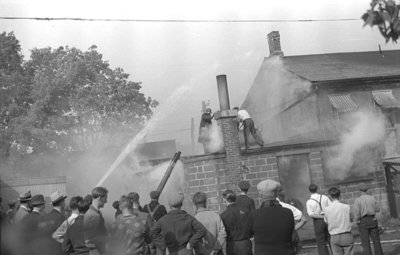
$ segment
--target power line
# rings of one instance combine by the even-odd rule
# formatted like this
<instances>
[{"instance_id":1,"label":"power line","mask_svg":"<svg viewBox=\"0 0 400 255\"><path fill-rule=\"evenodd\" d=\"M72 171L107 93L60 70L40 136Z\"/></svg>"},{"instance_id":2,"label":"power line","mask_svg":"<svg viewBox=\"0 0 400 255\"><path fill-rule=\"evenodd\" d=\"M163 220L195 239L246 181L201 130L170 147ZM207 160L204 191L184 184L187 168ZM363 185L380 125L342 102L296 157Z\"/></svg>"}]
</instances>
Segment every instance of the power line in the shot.
<instances>
[{"instance_id":1,"label":"power line","mask_svg":"<svg viewBox=\"0 0 400 255\"><path fill-rule=\"evenodd\" d=\"M0 17L0 19L5 20L25 20L48 21L81 21L98 22L96 21L105 22L143 22L158 23L162 22L175 23L279 23L302 22L331 22L356 21L360 21L360 18L329 19L278 19L274 20L270 19L243 19L239 20L231 19L125 19L103 18L85 18L63 17L56 18L46 17L24 17L11 16L7 17Z\"/></svg>"}]
</instances>

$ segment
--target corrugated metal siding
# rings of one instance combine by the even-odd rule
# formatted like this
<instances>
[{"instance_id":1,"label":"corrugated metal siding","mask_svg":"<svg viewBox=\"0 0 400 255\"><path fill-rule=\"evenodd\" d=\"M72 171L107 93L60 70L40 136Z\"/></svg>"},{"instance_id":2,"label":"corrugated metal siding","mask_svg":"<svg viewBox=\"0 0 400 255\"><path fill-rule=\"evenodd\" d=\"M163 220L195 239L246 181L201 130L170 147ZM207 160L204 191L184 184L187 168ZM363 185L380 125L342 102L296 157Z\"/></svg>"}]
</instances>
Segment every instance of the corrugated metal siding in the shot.
<instances>
[{"instance_id":1,"label":"corrugated metal siding","mask_svg":"<svg viewBox=\"0 0 400 255\"><path fill-rule=\"evenodd\" d=\"M346 94L344 95L329 95L329 99L332 106L333 107L338 111L341 112L349 112L356 111L358 108L357 104L351 99L350 94Z\"/></svg>"},{"instance_id":2,"label":"corrugated metal siding","mask_svg":"<svg viewBox=\"0 0 400 255\"><path fill-rule=\"evenodd\" d=\"M50 196L53 192L59 191L64 194L66 194L66 176L60 177L43 178L27 179L2 180L2 185L0 188L0 192L2 196L5 200L10 199L16 199L18 194L31 190L32 195L37 194L42 194L46 197Z\"/></svg>"},{"instance_id":3,"label":"corrugated metal siding","mask_svg":"<svg viewBox=\"0 0 400 255\"><path fill-rule=\"evenodd\" d=\"M392 92L392 90L374 90L376 91L372 91L373 98L377 105L378 104L380 107L385 108L396 108L400 107L399 101L395 98Z\"/></svg>"}]
</instances>

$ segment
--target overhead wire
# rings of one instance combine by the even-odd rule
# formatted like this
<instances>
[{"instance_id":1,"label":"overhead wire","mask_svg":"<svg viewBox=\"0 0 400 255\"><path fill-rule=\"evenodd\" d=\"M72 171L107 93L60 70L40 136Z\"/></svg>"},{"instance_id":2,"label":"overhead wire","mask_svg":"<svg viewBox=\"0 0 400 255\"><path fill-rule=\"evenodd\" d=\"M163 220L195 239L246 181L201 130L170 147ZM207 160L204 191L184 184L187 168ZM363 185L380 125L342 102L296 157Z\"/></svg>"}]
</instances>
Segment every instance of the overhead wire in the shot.
<instances>
[{"instance_id":1,"label":"overhead wire","mask_svg":"<svg viewBox=\"0 0 400 255\"><path fill-rule=\"evenodd\" d=\"M131 19L109 18L87 18L65 17L31 17L9 16L2 16L0 19L5 20L25 20L48 21L81 21L98 22L96 21L105 22L148 22L157 23L161 22L178 23L274 23L297 22L333 22L354 21L358 21L362 18L351 18L329 19Z\"/></svg>"}]
</instances>

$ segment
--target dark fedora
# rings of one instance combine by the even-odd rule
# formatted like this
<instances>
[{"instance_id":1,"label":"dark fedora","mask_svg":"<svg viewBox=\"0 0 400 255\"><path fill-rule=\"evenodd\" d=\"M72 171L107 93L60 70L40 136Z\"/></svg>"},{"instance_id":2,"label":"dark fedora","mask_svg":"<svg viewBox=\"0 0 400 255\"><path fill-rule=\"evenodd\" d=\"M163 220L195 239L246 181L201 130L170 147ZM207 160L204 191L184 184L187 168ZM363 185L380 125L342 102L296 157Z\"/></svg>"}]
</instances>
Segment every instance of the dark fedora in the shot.
<instances>
[{"instance_id":1,"label":"dark fedora","mask_svg":"<svg viewBox=\"0 0 400 255\"><path fill-rule=\"evenodd\" d=\"M45 204L45 200L43 195L39 194L38 195L34 195L31 200L31 202L30 202L33 207L43 205Z\"/></svg>"},{"instance_id":2,"label":"dark fedora","mask_svg":"<svg viewBox=\"0 0 400 255\"><path fill-rule=\"evenodd\" d=\"M19 195L19 201L22 202L27 202L31 200L32 199L31 192L32 191L26 191L28 192L22 193Z\"/></svg>"},{"instance_id":3,"label":"dark fedora","mask_svg":"<svg viewBox=\"0 0 400 255\"><path fill-rule=\"evenodd\" d=\"M57 191L53 193L50 198L51 198L51 203L54 204L58 202L67 198L67 196L65 196L59 191Z\"/></svg>"}]
</instances>

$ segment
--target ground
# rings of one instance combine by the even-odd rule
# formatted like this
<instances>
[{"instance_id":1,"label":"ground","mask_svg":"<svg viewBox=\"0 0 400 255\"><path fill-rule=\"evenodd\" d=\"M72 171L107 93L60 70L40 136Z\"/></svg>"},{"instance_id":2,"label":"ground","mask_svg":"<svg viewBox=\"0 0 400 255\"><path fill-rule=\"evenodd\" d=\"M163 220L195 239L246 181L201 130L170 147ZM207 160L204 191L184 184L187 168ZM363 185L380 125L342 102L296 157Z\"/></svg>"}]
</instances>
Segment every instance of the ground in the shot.
<instances>
[{"instance_id":1,"label":"ground","mask_svg":"<svg viewBox=\"0 0 400 255\"><path fill-rule=\"evenodd\" d=\"M383 249L383 253L386 255L399 255L400 253L400 231L398 228L397 230L393 229L394 230L388 230L381 235L381 241ZM304 250L303 254L312 255L318 255L318 253L315 246L313 241L312 240L308 240L303 243L304 249ZM355 244L354 255L363 255L359 237L356 233L355 236ZM372 249L372 245L371 243L371 247Z\"/></svg>"}]
</instances>

